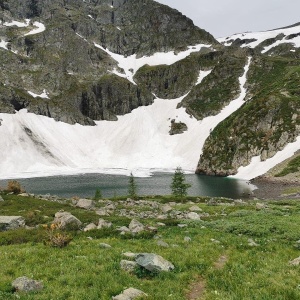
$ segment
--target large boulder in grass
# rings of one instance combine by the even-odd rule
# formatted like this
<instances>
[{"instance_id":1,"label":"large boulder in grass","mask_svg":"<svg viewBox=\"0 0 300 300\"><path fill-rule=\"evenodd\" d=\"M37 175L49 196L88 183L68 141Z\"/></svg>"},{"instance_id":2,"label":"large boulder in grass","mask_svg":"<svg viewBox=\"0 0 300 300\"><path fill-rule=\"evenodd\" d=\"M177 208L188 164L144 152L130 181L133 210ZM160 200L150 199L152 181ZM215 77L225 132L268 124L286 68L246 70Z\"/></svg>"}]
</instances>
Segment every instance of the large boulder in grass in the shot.
<instances>
[{"instance_id":1,"label":"large boulder in grass","mask_svg":"<svg viewBox=\"0 0 300 300\"><path fill-rule=\"evenodd\" d=\"M112 227L112 223L107 221L104 221L106 220L100 218L98 224L97 229L110 228Z\"/></svg>"},{"instance_id":2,"label":"large boulder in grass","mask_svg":"<svg viewBox=\"0 0 300 300\"><path fill-rule=\"evenodd\" d=\"M55 218L53 222L54 224L58 224L59 225L61 229L63 229L69 226L74 227L80 227L82 224L82 222L69 212L60 211L55 214Z\"/></svg>"},{"instance_id":3,"label":"large boulder in grass","mask_svg":"<svg viewBox=\"0 0 300 300\"><path fill-rule=\"evenodd\" d=\"M93 200L85 199L79 199L77 203L76 202L76 207L82 208L88 210L90 210L94 208L95 204Z\"/></svg>"},{"instance_id":4,"label":"large boulder in grass","mask_svg":"<svg viewBox=\"0 0 300 300\"><path fill-rule=\"evenodd\" d=\"M130 231L133 233L138 233L144 231L145 228L143 224L138 221L134 219L130 222L129 227Z\"/></svg>"},{"instance_id":5,"label":"large boulder in grass","mask_svg":"<svg viewBox=\"0 0 300 300\"><path fill-rule=\"evenodd\" d=\"M12 282L12 286L18 291L25 292L37 291L43 289L43 284L39 281L34 280L26 277L24 276L25 277L20 277L16 279Z\"/></svg>"},{"instance_id":6,"label":"large boulder in grass","mask_svg":"<svg viewBox=\"0 0 300 300\"><path fill-rule=\"evenodd\" d=\"M173 264L162 257L158 255L151 253L141 253L136 256L135 260L137 264L152 272L170 271L174 269L175 268Z\"/></svg>"},{"instance_id":7,"label":"large boulder in grass","mask_svg":"<svg viewBox=\"0 0 300 300\"><path fill-rule=\"evenodd\" d=\"M25 227L25 219L21 216L0 216L0 231L3 231L15 229L22 227Z\"/></svg>"},{"instance_id":8,"label":"large boulder in grass","mask_svg":"<svg viewBox=\"0 0 300 300\"><path fill-rule=\"evenodd\" d=\"M147 294L146 294L140 290L133 288L129 288L125 290L120 294L116 296L112 297L112 300L131 300L142 297L143 296L147 296Z\"/></svg>"},{"instance_id":9,"label":"large boulder in grass","mask_svg":"<svg viewBox=\"0 0 300 300\"><path fill-rule=\"evenodd\" d=\"M3 202L4 200L0 194L0 202Z\"/></svg>"}]
</instances>

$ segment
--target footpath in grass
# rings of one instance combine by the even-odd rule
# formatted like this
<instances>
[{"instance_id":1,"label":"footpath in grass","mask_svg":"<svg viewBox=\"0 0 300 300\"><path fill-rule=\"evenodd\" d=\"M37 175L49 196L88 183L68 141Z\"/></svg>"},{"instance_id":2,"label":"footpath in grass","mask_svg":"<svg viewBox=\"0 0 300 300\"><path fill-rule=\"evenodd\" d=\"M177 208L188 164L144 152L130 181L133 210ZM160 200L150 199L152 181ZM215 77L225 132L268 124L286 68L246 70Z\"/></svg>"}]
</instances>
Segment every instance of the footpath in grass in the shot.
<instances>
[{"instance_id":1,"label":"footpath in grass","mask_svg":"<svg viewBox=\"0 0 300 300\"><path fill-rule=\"evenodd\" d=\"M111 299L130 286L139 289L149 295L143 299L157 300L172 299L236 300L245 299L269 300L300 299L300 266L289 264L292 260L300 256L300 203L294 200L256 202L252 201L246 202L227 199L189 198L188 200L177 202L167 197L142 198L145 205L128 206L126 199L113 199L97 202L96 207L100 209L110 205L110 215L98 217L95 210L86 210L75 207L71 200L56 202L27 197L2 194L4 201L0 201L0 215L19 215L24 217L27 225L32 229L20 229L0 232L0 299L48 300L71 299L78 300ZM69 228L66 232L73 239L65 248L52 247L45 243L47 232L45 225L50 225L54 218L54 214L60 210L69 211L84 223L80 229ZM120 260L129 259L123 255L127 252L138 253L156 253L174 264L174 271L157 273L143 272L139 267L130 273L121 269ZM43 282L44 287L41 291L26 293L15 292L10 283L19 276L26 276ZM153 217L138 218L140 222L156 229L135 234L128 233L123 235L117 230L118 226L128 226L132 218L141 215ZM96 229L86 232L82 230L89 223L97 223L100 217L113 223L112 228ZM175 217L184 215L191 211L197 212L200 218L195 220ZM102 248L102 243L109 244L112 248ZM155 204L150 207L146 199ZM154 213L155 219L150 213L150 209Z\"/></svg>"}]
</instances>

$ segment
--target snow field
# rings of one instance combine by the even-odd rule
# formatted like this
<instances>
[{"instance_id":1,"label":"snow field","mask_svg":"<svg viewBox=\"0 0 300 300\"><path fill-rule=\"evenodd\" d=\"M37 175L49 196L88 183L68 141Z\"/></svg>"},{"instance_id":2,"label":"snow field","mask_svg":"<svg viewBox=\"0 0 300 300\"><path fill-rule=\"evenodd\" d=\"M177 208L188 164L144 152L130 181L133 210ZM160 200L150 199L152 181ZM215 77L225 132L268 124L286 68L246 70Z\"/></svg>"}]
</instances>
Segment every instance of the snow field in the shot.
<instances>
[{"instance_id":1,"label":"snow field","mask_svg":"<svg viewBox=\"0 0 300 300\"><path fill-rule=\"evenodd\" d=\"M180 166L187 172L194 172L205 141L214 127L236 110L244 103L245 91L244 86L250 62L250 57L244 73L240 79L241 93L238 99L234 100L217 115L205 118L200 122L186 113L184 108L176 108L185 96L172 100L156 99L152 105L135 109L129 114L119 117L117 122L103 121L97 122L97 126L68 125L43 116L39 116L22 110L13 115L7 114L0 114L2 121L0 128L0 158L1 162L0 169L0 178L14 178L69 174L92 173L129 174L133 172L135 176L148 176L155 171L168 171L173 172L176 167ZM183 122L188 126L188 130L182 134L170 136L169 132L172 119Z\"/></svg>"},{"instance_id":2,"label":"snow field","mask_svg":"<svg viewBox=\"0 0 300 300\"><path fill-rule=\"evenodd\" d=\"M300 149L300 136L298 137L297 137L296 141L291 143L287 144L284 149L278 152L272 157L264 161L261 161L260 156L257 156L253 157L250 164L244 167L242 166L238 169L238 173L235 175L229 177L238 178L242 178L248 180L249 180L258 176L262 175L272 168L276 166L279 163L285 160L294 155L295 152Z\"/></svg>"},{"instance_id":3,"label":"snow field","mask_svg":"<svg viewBox=\"0 0 300 300\"><path fill-rule=\"evenodd\" d=\"M29 91L26 92L31 95L31 96L35 98L38 97L46 99L50 99L49 98L47 91L46 92L45 88L41 94L37 94L33 92Z\"/></svg>"},{"instance_id":4,"label":"snow field","mask_svg":"<svg viewBox=\"0 0 300 300\"><path fill-rule=\"evenodd\" d=\"M113 73L121 77L126 78L134 84L136 84L133 79L135 74L142 66L147 65L151 66L162 65L170 65L185 58L194 52L199 52L202 47L207 47L208 49L211 45L200 44L193 46L189 46L188 50L180 52L176 54L172 51L168 52L162 52L156 53L151 56L144 56L140 58L136 58L136 54L126 57L122 55L114 53L109 50L104 48L100 44L94 43L95 47L99 48L109 54L113 59L117 61L120 68L124 70L124 74L114 70Z\"/></svg>"},{"instance_id":5,"label":"snow field","mask_svg":"<svg viewBox=\"0 0 300 300\"><path fill-rule=\"evenodd\" d=\"M46 28L45 25L39 22L35 21L34 23L33 21L33 26L38 27L34 29L23 35L25 36L37 34L42 32L45 31ZM15 26L19 27L20 28L28 27L30 24L31 19L25 19L25 22L14 21L8 22L3 23L3 25L8 27Z\"/></svg>"},{"instance_id":6,"label":"snow field","mask_svg":"<svg viewBox=\"0 0 300 300\"><path fill-rule=\"evenodd\" d=\"M233 43L228 41L231 41L229 40L244 39L255 39L257 40L250 43L242 45L241 47L245 47L254 48L267 39L274 38L280 34L284 34L285 36L282 40L279 40L269 46L264 48L261 53L264 53L276 46L283 43L289 43L294 44L294 47L300 47L300 40L299 36L297 36L291 39L286 39L286 36L300 33L300 25L294 27L278 29L269 31L257 32L250 32L235 34L229 37L221 38L218 39L219 42L224 44L225 46L229 46Z\"/></svg>"}]
</instances>

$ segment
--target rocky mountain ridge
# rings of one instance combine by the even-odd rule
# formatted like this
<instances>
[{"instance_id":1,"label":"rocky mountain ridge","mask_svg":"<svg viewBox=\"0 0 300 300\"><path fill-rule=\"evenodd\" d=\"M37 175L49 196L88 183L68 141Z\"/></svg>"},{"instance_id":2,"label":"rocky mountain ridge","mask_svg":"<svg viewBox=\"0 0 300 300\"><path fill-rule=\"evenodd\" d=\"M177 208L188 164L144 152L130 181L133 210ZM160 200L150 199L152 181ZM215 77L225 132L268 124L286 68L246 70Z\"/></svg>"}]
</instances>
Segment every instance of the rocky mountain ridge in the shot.
<instances>
[{"instance_id":1,"label":"rocky mountain ridge","mask_svg":"<svg viewBox=\"0 0 300 300\"><path fill-rule=\"evenodd\" d=\"M201 155L196 172L202 174L227 176L236 174L241 166L248 166L254 157L258 157L261 162L273 157L288 144L296 141L300 133L300 111L299 90L300 26L296 24L289 27L266 32L237 34L217 41L207 32L194 26L193 22L175 10L151 0L144 1L136 0L88 0L84 1L66 0L45 1L37 0L27 0L18 5L13 0L1 0L0 5L0 113L13 113L22 109L71 124L94 125L100 120L117 121L119 116L132 112L135 108L152 105L156 98L171 99L183 97L177 108L184 108L189 115L201 122L211 117L220 118L218 126L211 125L209 136L204 145L200 143L194 157ZM244 87L246 94L239 106L233 109L225 120L221 116L224 108L240 97ZM170 115L166 121L171 128L171 118L174 124L188 123L182 119ZM187 125L180 133L183 140L191 129ZM247 75L243 71L250 57L251 61ZM246 75L245 87L240 85L240 77ZM181 159L188 160L187 156L180 150ZM35 145L46 144L39 136L40 141ZM28 129L33 133L35 128Z\"/></svg>"}]
</instances>

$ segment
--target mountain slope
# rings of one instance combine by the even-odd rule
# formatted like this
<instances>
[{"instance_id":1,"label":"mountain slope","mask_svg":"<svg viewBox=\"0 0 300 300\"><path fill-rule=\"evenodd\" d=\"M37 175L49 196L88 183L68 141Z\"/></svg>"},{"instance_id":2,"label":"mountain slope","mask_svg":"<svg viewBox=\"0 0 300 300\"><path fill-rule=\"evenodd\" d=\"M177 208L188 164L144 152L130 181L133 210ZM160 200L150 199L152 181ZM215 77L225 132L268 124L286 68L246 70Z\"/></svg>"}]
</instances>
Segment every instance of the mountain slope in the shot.
<instances>
[{"instance_id":1,"label":"mountain slope","mask_svg":"<svg viewBox=\"0 0 300 300\"><path fill-rule=\"evenodd\" d=\"M173 9L150 0L146 1L94 1L90 2L70 0L64 1L57 0L53 1L23 1L17 5L14 0L1 1L1 17L3 21L0 25L0 46L1 54L0 63L5 67L0 70L1 91L2 99L0 106L2 112L13 112L22 108L26 108L31 112L48 116L68 123L95 124L94 120L110 119L115 120L117 114L122 115L141 105L150 105L153 101L153 97L149 92L132 85L125 89L130 99L119 101L110 95L108 90L124 90L124 80L115 76L110 78L102 76L109 76L116 69L119 74L123 72L117 65L113 57L95 45L95 43L115 53L126 56L135 55L139 57L165 51L184 51L188 46L202 43L209 45L218 43L209 33L194 26L192 21ZM33 98L27 91L40 95L43 90L47 91L49 99ZM102 93L94 92L101 89ZM31 31L37 28L42 30Z\"/></svg>"},{"instance_id":2,"label":"mountain slope","mask_svg":"<svg viewBox=\"0 0 300 300\"><path fill-rule=\"evenodd\" d=\"M174 170L178 165L187 171L213 175L233 175L248 179L262 174L279 162L293 155L300 147L300 129L299 46L300 26L296 24L290 27L266 32L240 34L217 41L206 31L198 28L187 18L177 11L151 0L100 0L86 1L64 0L25 0L20 3L10 0L1 0L0 5L1 22L0 27L0 137L2 142L0 146L0 178L59 174L71 174L81 172L106 172L128 174L132 169L144 176L154 170Z\"/></svg>"},{"instance_id":3,"label":"mountain slope","mask_svg":"<svg viewBox=\"0 0 300 300\"><path fill-rule=\"evenodd\" d=\"M247 101L243 107L218 126L206 142L197 169L198 173L221 175L235 175L250 178L261 175L279 162L292 155L300 146L296 141L300 133L300 90L299 86L300 68L298 56L300 44L288 44L287 48L278 56L278 48L283 49L284 43L278 46L274 42L268 51L260 51L269 41L262 39L273 35L300 31L300 27L294 26L290 28L261 33L248 33L237 36L243 36L245 40L257 39L246 44L237 39L233 42L233 37L229 40L234 44L237 40L243 48L254 47L253 60L248 74L247 87ZM292 152L287 153L278 158L274 157L277 152L283 150L287 144L295 142ZM246 167L248 164L250 168L238 169L242 166ZM252 168L256 167L256 171Z\"/></svg>"},{"instance_id":4,"label":"mountain slope","mask_svg":"<svg viewBox=\"0 0 300 300\"><path fill-rule=\"evenodd\" d=\"M237 34L227 37L218 39L218 41L226 46L239 46L243 48L250 48L255 49L262 54L266 54L270 55L275 54L288 54L290 55L296 52L298 53L298 49L300 46L300 24L299 23L283 28L266 31L258 32L249 32Z\"/></svg>"}]
</instances>

